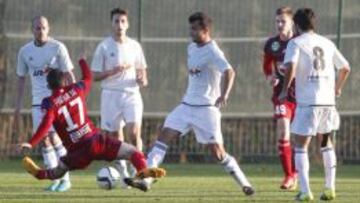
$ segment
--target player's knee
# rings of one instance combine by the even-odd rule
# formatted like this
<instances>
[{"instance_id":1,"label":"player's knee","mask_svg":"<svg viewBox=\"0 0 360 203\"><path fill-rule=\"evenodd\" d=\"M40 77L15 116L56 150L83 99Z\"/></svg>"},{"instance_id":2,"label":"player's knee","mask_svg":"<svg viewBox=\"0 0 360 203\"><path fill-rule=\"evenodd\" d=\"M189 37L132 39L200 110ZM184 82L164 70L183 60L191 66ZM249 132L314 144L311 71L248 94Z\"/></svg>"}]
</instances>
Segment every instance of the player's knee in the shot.
<instances>
[{"instance_id":1,"label":"player's knee","mask_svg":"<svg viewBox=\"0 0 360 203\"><path fill-rule=\"evenodd\" d=\"M132 125L129 129L128 127L127 133L128 131L128 134L132 140L137 141L135 140L141 139L140 132L140 127L136 125Z\"/></svg>"},{"instance_id":2,"label":"player's knee","mask_svg":"<svg viewBox=\"0 0 360 203\"><path fill-rule=\"evenodd\" d=\"M220 145L216 144L212 144L208 145L209 147L209 149L213 156L216 160L216 161L220 162L225 158L226 154L225 150Z\"/></svg>"},{"instance_id":3,"label":"player's knee","mask_svg":"<svg viewBox=\"0 0 360 203\"><path fill-rule=\"evenodd\" d=\"M320 144L321 148L328 147L332 147L331 133L326 133L328 134L324 134L322 137L321 143Z\"/></svg>"},{"instance_id":4,"label":"player's knee","mask_svg":"<svg viewBox=\"0 0 360 203\"><path fill-rule=\"evenodd\" d=\"M283 119L278 119L277 124L277 130L279 135L281 139L286 139L287 141L290 137L290 122L285 118L281 118Z\"/></svg>"},{"instance_id":5,"label":"player's knee","mask_svg":"<svg viewBox=\"0 0 360 203\"><path fill-rule=\"evenodd\" d=\"M52 144L49 137L45 137L44 141L43 142L43 147L47 148L52 147Z\"/></svg>"},{"instance_id":6,"label":"player's knee","mask_svg":"<svg viewBox=\"0 0 360 203\"><path fill-rule=\"evenodd\" d=\"M58 135L54 132L49 132L48 136L49 138L49 140L52 145L56 145L60 143L61 143L61 141Z\"/></svg>"},{"instance_id":7,"label":"player's knee","mask_svg":"<svg viewBox=\"0 0 360 203\"><path fill-rule=\"evenodd\" d=\"M137 150L134 146L124 142L121 145L121 146L118 153L118 158L121 159L125 159L129 160L134 152L138 151Z\"/></svg>"}]
</instances>

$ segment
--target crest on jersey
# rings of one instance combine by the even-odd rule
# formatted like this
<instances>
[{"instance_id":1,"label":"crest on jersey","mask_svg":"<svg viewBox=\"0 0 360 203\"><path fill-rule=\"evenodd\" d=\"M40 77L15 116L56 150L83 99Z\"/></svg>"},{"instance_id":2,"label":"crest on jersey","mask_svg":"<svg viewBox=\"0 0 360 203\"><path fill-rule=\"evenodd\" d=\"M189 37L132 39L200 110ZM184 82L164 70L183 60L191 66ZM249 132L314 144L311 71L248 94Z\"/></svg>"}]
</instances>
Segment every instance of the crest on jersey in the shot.
<instances>
[{"instance_id":1,"label":"crest on jersey","mask_svg":"<svg viewBox=\"0 0 360 203\"><path fill-rule=\"evenodd\" d=\"M31 61L33 61L33 57L31 55L28 60Z\"/></svg>"},{"instance_id":2,"label":"crest on jersey","mask_svg":"<svg viewBox=\"0 0 360 203\"><path fill-rule=\"evenodd\" d=\"M280 47L280 43L278 41L274 41L271 46L271 49L274 51L278 51Z\"/></svg>"},{"instance_id":3,"label":"crest on jersey","mask_svg":"<svg viewBox=\"0 0 360 203\"><path fill-rule=\"evenodd\" d=\"M116 56L114 55L116 54L112 52L110 55L112 57Z\"/></svg>"}]
</instances>

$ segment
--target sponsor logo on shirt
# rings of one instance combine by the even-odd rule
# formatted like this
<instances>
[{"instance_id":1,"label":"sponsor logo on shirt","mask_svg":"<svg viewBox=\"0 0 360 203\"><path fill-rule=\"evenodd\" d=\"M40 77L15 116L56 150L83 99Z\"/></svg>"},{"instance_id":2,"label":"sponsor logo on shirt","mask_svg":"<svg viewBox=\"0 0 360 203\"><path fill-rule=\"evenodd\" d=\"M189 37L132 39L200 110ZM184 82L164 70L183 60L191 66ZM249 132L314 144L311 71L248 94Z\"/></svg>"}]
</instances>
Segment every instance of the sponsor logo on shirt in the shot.
<instances>
[{"instance_id":1,"label":"sponsor logo on shirt","mask_svg":"<svg viewBox=\"0 0 360 203\"><path fill-rule=\"evenodd\" d=\"M49 71L50 69L49 68L45 68L45 69L36 70L33 72L33 76L42 76L46 75Z\"/></svg>"},{"instance_id":2,"label":"sponsor logo on shirt","mask_svg":"<svg viewBox=\"0 0 360 203\"><path fill-rule=\"evenodd\" d=\"M194 69L189 69L189 74L192 76L199 76L199 75L201 72L201 70L196 68L192 68Z\"/></svg>"},{"instance_id":3,"label":"sponsor logo on shirt","mask_svg":"<svg viewBox=\"0 0 360 203\"><path fill-rule=\"evenodd\" d=\"M271 48L274 52L279 50L280 46L280 45L278 41L274 41L271 46Z\"/></svg>"}]
</instances>

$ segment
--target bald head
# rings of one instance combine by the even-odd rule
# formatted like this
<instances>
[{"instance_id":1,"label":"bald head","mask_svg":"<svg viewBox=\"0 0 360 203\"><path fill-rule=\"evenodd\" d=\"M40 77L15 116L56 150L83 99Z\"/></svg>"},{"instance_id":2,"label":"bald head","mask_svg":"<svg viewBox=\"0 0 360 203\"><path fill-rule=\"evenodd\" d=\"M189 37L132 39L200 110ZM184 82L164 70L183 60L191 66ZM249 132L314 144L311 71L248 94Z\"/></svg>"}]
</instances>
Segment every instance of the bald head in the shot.
<instances>
[{"instance_id":1,"label":"bald head","mask_svg":"<svg viewBox=\"0 0 360 203\"><path fill-rule=\"evenodd\" d=\"M35 43L38 45L42 45L46 43L48 39L49 30L50 30L48 21L46 17L42 16L37 16L33 18L31 22L32 24L32 30L34 37Z\"/></svg>"}]
</instances>

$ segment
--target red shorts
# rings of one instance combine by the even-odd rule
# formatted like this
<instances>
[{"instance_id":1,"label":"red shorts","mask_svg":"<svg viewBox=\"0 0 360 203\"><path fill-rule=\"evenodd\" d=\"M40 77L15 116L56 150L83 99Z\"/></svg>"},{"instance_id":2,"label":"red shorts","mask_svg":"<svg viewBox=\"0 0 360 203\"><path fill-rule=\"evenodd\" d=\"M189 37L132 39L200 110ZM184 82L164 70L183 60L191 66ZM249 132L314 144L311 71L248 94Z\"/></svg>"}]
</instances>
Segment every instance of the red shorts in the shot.
<instances>
[{"instance_id":1,"label":"red shorts","mask_svg":"<svg viewBox=\"0 0 360 203\"><path fill-rule=\"evenodd\" d=\"M79 169L83 169L87 167L93 160L99 160L112 161L116 159L122 142L112 137L101 134L96 134L88 138L85 138L72 146L68 151L66 156L59 158L70 170Z\"/></svg>"},{"instance_id":2,"label":"red shorts","mask_svg":"<svg viewBox=\"0 0 360 203\"><path fill-rule=\"evenodd\" d=\"M282 102L277 101L273 101L274 109L274 117L275 119L286 118L290 119L292 122L292 118L293 120L295 114L296 104L295 102L291 102L287 101L280 103Z\"/></svg>"}]
</instances>

